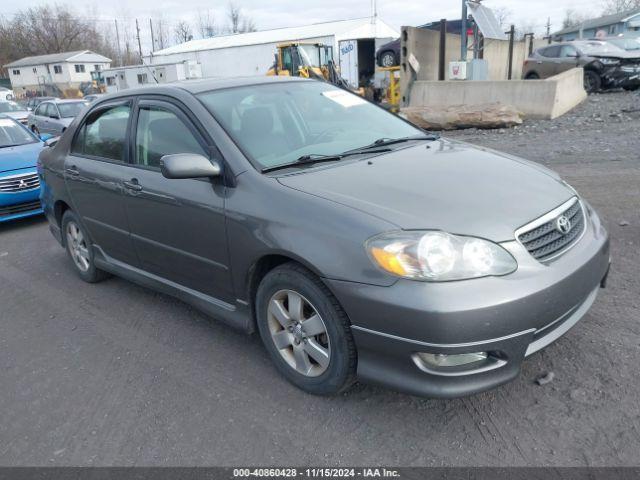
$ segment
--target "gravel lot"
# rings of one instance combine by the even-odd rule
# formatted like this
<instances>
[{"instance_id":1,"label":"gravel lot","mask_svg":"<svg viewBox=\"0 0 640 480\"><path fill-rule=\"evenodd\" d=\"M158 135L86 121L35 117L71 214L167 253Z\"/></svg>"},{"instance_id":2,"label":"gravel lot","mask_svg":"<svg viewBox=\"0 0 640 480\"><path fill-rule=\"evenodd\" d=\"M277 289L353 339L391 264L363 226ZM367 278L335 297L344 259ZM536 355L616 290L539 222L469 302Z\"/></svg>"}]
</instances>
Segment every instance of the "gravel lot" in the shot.
<instances>
[{"instance_id":1,"label":"gravel lot","mask_svg":"<svg viewBox=\"0 0 640 480\"><path fill-rule=\"evenodd\" d=\"M362 384L336 399L307 396L285 382L271 366L257 336L247 337L211 320L181 302L115 278L98 285L86 285L75 276L63 250L52 239L43 220L38 219L0 226L0 465L235 465L239 464L316 465L586 465L639 465L640 444L640 296L640 96L626 92L596 95L572 113L556 121L529 122L513 131L461 131L448 136L513 153L542 163L560 172L603 216L611 234L614 259L609 285L580 324L555 344L526 361L518 380L488 393L450 401L421 399ZM552 382L540 387L534 380L549 371L556 375Z\"/></svg>"}]
</instances>

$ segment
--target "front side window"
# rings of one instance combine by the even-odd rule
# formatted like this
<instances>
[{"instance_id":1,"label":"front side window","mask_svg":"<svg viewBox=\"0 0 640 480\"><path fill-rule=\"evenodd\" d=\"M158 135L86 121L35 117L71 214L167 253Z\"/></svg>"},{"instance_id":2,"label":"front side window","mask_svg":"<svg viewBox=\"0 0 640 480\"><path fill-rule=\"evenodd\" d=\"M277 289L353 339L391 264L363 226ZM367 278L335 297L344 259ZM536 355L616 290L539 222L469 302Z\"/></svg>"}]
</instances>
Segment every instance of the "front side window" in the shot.
<instances>
[{"instance_id":1,"label":"front side window","mask_svg":"<svg viewBox=\"0 0 640 480\"><path fill-rule=\"evenodd\" d=\"M393 139L424 136L424 132L392 114L366 101L361 97L322 82L295 82L254 85L207 92L198 95L200 99L247 156L259 164L259 168L266 168L289 163L305 155L333 155L369 145L380 139Z\"/></svg>"},{"instance_id":2,"label":"front side window","mask_svg":"<svg viewBox=\"0 0 640 480\"><path fill-rule=\"evenodd\" d=\"M540 54L545 57L552 58L558 58L560 55L560 46L551 46L553 47L548 47L542 50L541 50Z\"/></svg>"},{"instance_id":3,"label":"front side window","mask_svg":"<svg viewBox=\"0 0 640 480\"><path fill-rule=\"evenodd\" d=\"M124 161L125 157L126 136L130 112L130 105L118 105L91 113L80 129L71 150L76 153L120 161Z\"/></svg>"},{"instance_id":4,"label":"front side window","mask_svg":"<svg viewBox=\"0 0 640 480\"><path fill-rule=\"evenodd\" d=\"M572 46L567 45L563 46L562 46L560 54L560 56L564 58L571 57L577 57L578 53L576 49Z\"/></svg>"},{"instance_id":5,"label":"front side window","mask_svg":"<svg viewBox=\"0 0 640 480\"><path fill-rule=\"evenodd\" d=\"M136 154L135 163L142 166L160 168L160 158L165 155L183 153L193 153L207 156L205 151L187 125L174 112L155 106L140 107L136 136Z\"/></svg>"}]
</instances>

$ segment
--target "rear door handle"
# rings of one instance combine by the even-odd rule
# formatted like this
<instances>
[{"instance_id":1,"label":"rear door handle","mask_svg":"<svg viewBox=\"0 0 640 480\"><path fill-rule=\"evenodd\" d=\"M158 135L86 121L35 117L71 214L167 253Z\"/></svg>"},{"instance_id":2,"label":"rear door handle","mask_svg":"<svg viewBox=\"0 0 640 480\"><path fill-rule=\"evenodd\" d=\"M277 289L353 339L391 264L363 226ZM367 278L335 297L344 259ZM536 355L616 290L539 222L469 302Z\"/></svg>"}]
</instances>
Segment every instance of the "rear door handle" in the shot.
<instances>
[{"instance_id":1,"label":"rear door handle","mask_svg":"<svg viewBox=\"0 0 640 480\"><path fill-rule=\"evenodd\" d=\"M129 181L124 181L123 184L126 189L133 191L140 191L144 188L139 184L137 179L132 179Z\"/></svg>"},{"instance_id":2,"label":"rear door handle","mask_svg":"<svg viewBox=\"0 0 640 480\"><path fill-rule=\"evenodd\" d=\"M78 169L77 171L77 167L73 166L65 169L65 172L70 175L73 176L78 176L80 173Z\"/></svg>"}]
</instances>

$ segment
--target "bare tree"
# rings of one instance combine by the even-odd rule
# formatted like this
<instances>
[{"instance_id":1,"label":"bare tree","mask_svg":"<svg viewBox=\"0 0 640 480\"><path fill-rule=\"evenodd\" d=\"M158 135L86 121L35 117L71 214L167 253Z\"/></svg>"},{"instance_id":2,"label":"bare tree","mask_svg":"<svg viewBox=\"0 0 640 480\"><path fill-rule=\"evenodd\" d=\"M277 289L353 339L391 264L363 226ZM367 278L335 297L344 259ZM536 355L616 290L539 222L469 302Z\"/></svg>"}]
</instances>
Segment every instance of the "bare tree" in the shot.
<instances>
[{"instance_id":1,"label":"bare tree","mask_svg":"<svg viewBox=\"0 0 640 480\"><path fill-rule=\"evenodd\" d=\"M209 38L214 36L218 34L218 30L217 26L215 22L215 17L210 9L203 11L205 12L199 10L197 13L197 29L199 34L201 38Z\"/></svg>"},{"instance_id":2,"label":"bare tree","mask_svg":"<svg viewBox=\"0 0 640 480\"><path fill-rule=\"evenodd\" d=\"M227 30L231 33L243 33L256 31L255 21L243 13L241 7L237 5L234 1L229 1L227 8L227 16L229 23Z\"/></svg>"},{"instance_id":3,"label":"bare tree","mask_svg":"<svg viewBox=\"0 0 640 480\"><path fill-rule=\"evenodd\" d=\"M635 9L640 10L640 0L605 0L604 5L604 12L608 14L612 14L630 11Z\"/></svg>"},{"instance_id":4,"label":"bare tree","mask_svg":"<svg viewBox=\"0 0 640 480\"><path fill-rule=\"evenodd\" d=\"M183 43L189 41L193 39L193 34L192 29L189 23L181 19L176 25L174 29L174 35L176 43Z\"/></svg>"},{"instance_id":5,"label":"bare tree","mask_svg":"<svg viewBox=\"0 0 640 480\"><path fill-rule=\"evenodd\" d=\"M578 26L588 19L589 19L589 16L583 13L581 13L573 9L567 9L565 12L565 16L562 23L562 28L574 27Z\"/></svg>"},{"instance_id":6,"label":"bare tree","mask_svg":"<svg viewBox=\"0 0 640 480\"><path fill-rule=\"evenodd\" d=\"M170 46L171 42L169 32L168 25L163 16L160 14L152 19L154 30L155 44L153 50L157 49L161 50Z\"/></svg>"},{"instance_id":7,"label":"bare tree","mask_svg":"<svg viewBox=\"0 0 640 480\"><path fill-rule=\"evenodd\" d=\"M88 49L104 55L112 59L116 59L116 51L115 38L102 28L97 26L97 22L77 14L68 6L60 5L49 6L43 5L18 11L11 20L3 18L0 22L0 65L28 56Z\"/></svg>"},{"instance_id":8,"label":"bare tree","mask_svg":"<svg viewBox=\"0 0 640 480\"><path fill-rule=\"evenodd\" d=\"M507 28L513 13L512 10L506 7L498 7L493 9L492 9L497 20L500 26L503 30Z\"/></svg>"}]
</instances>

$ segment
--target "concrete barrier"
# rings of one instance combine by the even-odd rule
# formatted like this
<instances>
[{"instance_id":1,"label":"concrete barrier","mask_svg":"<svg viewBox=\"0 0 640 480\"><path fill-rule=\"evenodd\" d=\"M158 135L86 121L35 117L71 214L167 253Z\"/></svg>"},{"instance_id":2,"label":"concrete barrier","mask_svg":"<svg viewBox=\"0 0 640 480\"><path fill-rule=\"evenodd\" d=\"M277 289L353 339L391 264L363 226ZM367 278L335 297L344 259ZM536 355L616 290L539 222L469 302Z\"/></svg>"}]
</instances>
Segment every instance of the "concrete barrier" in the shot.
<instances>
[{"instance_id":1,"label":"concrete barrier","mask_svg":"<svg viewBox=\"0 0 640 480\"><path fill-rule=\"evenodd\" d=\"M533 118L552 119L562 115L576 106L586 99L587 94L583 86L583 68L575 68L544 80L465 81L415 81L411 86L409 107L446 107L454 105L479 105L496 103L513 106L527 118Z\"/></svg>"}]
</instances>

